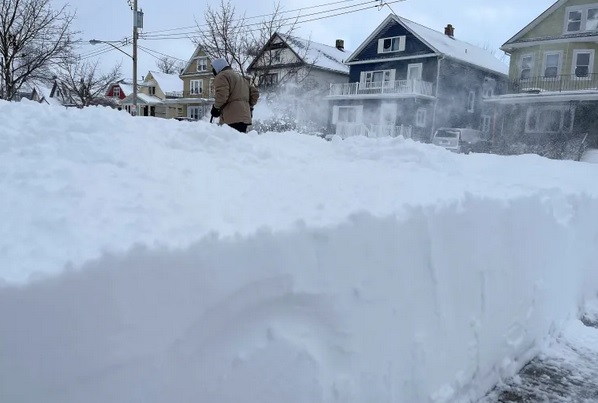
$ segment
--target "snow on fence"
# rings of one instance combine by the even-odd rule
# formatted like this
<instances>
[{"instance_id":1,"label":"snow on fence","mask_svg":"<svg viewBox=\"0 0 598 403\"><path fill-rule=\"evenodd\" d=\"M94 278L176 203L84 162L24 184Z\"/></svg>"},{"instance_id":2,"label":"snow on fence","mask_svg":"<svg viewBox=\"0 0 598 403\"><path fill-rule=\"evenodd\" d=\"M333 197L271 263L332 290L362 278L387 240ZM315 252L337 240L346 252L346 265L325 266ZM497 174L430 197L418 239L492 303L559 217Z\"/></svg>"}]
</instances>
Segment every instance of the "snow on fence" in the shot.
<instances>
[{"instance_id":1,"label":"snow on fence","mask_svg":"<svg viewBox=\"0 0 598 403\"><path fill-rule=\"evenodd\" d=\"M386 137L395 137L402 136L405 138L411 138L412 128L411 126L401 125L380 125L357 123L336 123L336 134L342 138L346 138L356 136L364 136L373 138Z\"/></svg>"}]
</instances>

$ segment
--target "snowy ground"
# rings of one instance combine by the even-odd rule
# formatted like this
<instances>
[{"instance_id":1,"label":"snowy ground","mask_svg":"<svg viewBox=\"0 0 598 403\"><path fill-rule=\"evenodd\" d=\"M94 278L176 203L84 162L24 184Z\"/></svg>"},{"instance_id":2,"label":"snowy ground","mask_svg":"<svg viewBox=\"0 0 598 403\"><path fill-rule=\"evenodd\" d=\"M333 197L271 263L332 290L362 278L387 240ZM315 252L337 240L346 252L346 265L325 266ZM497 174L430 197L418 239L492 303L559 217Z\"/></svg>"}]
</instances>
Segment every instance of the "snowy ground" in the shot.
<instances>
[{"instance_id":1,"label":"snowy ground","mask_svg":"<svg viewBox=\"0 0 598 403\"><path fill-rule=\"evenodd\" d=\"M220 401L225 402L476 402L501 380L515 374L538 353L549 354L550 341L567 332L581 305L598 292L598 186L598 165L568 161L552 161L535 156L456 155L436 147L399 139L323 139L292 133L241 134L209 124L137 118L102 108L67 110L30 103L0 104L0 283L0 402L51 403Z\"/></svg>"},{"instance_id":2,"label":"snowy ground","mask_svg":"<svg viewBox=\"0 0 598 403\"><path fill-rule=\"evenodd\" d=\"M594 301L586 307L579 319L572 320L552 342L544 348L541 354L524 367L517 376L502 383L479 403L540 402L556 402L568 403L572 402L589 403L598 401L598 331L598 301Z\"/></svg>"}]
</instances>

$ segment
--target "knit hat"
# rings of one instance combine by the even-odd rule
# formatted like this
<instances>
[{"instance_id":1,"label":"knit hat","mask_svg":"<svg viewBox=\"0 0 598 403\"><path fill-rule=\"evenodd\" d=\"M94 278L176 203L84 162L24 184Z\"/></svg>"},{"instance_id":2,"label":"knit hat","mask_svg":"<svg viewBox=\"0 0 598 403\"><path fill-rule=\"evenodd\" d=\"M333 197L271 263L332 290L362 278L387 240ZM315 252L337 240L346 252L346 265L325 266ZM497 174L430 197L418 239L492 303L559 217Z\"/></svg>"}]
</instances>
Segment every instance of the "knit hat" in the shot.
<instances>
[{"instance_id":1,"label":"knit hat","mask_svg":"<svg viewBox=\"0 0 598 403\"><path fill-rule=\"evenodd\" d=\"M212 61L212 66L216 73L218 73L224 69L225 67L229 66L228 62L223 58L218 58Z\"/></svg>"}]
</instances>

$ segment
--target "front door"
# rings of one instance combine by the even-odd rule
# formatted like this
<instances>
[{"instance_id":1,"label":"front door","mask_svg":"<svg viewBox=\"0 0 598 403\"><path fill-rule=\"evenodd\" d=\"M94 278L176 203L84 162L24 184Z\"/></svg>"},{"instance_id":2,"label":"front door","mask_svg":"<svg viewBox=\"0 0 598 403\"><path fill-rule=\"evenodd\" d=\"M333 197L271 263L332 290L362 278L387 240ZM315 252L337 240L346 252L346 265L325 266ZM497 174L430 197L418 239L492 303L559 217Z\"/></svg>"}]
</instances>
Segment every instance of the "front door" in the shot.
<instances>
[{"instance_id":1,"label":"front door","mask_svg":"<svg viewBox=\"0 0 598 403\"><path fill-rule=\"evenodd\" d=\"M395 132L397 113L397 106L395 103L383 102L380 107L380 120L378 130L375 131L377 137L393 136L394 130Z\"/></svg>"}]
</instances>

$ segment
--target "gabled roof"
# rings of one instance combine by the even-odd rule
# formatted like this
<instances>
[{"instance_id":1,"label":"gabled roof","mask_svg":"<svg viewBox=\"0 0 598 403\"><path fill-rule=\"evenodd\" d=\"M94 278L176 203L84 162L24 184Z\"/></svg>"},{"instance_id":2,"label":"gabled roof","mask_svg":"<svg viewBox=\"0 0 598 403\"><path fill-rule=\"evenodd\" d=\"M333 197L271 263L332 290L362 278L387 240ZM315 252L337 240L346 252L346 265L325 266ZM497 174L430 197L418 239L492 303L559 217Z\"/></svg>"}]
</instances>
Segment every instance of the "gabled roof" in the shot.
<instances>
[{"instance_id":1,"label":"gabled roof","mask_svg":"<svg viewBox=\"0 0 598 403\"><path fill-rule=\"evenodd\" d=\"M183 81L178 74L169 74L150 70L149 72L154 79L157 83L162 91L167 95L175 94L179 94L183 92Z\"/></svg>"},{"instance_id":2,"label":"gabled roof","mask_svg":"<svg viewBox=\"0 0 598 403\"><path fill-rule=\"evenodd\" d=\"M278 38L287 45L299 60L306 64L311 65L315 68L336 72L349 75L349 67L344 64L344 60L350 55L351 51L344 51L335 47L290 35L274 33L266 44L262 48L257 55L248 66L247 70L251 70L273 41ZM275 68L278 66L274 65L270 68Z\"/></svg>"},{"instance_id":3,"label":"gabled roof","mask_svg":"<svg viewBox=\"0 0 598 403\"><path fill-rule=\"evenodd\" d=\"M501 46L501 51L507 45L517 42L520 38L524 36L558 9L569 0L558 0L530 23L522 29L506 42Z\"/></svg>"},{"instance_id":4,"label":"gabled roof","mask_svg":"<svg viewBox=\"0 0 598 403\"><path fill-rule=\"evenodd\" d=\"M192 55L189 59L185 67L181 73L180 76L181 78L186 75L192 75L211 74L211 72L198 72L194 70L190 71L189 70L194 60L199 57L207 57L204 50L202 49L201 45L198 45Z\"/></svg>"},{"instance_id":5,"label":"gabled roof","mask_svg":"<svg viewBox=\"0 0 598 403\"><path fill-rule=\"evenodd\" d=\"M358 48L345 62L350 63L367 45L371 43L389 23L393 21L401 25L432 50L436 54L451 58L480 68L505 75L508 75L508 65L502 62L488 51L484 49L466 42L448 36L442 33L407 19L391 13Z\"/></svg>"},{"instance_id":6,"label":"gabled roof","mask_svg":"<svg viewBox=\"0 0 598 403\"><path fill-rule=\"evenodd\" d=\"M307 64L313 64L313 67L342 73L349 74L349 66L345 65L344 60L352 53L349 51L344 51L335 47L289 35L279 35L293 51L299 55L303 55L302 60Z\"/></svg>"},{"instance_id":7,"label":"gabled roof","mask_svg":"<svg viewBox=\"0 0 598 403\"><path fill-rule=\"evenodd\" d=\"M161 99L155 96L150 95L143 93L138 93L137 96L137 103L139 104L156 105L164 103ZM132 95L133 94L129 95L121 101L121 104L132 104Z\"/></svg>"}]
</instances>

